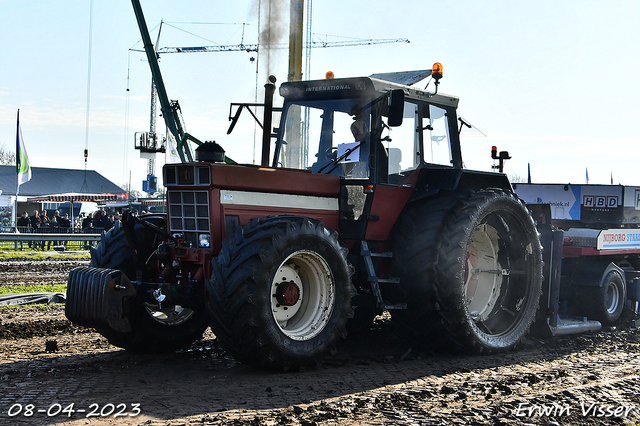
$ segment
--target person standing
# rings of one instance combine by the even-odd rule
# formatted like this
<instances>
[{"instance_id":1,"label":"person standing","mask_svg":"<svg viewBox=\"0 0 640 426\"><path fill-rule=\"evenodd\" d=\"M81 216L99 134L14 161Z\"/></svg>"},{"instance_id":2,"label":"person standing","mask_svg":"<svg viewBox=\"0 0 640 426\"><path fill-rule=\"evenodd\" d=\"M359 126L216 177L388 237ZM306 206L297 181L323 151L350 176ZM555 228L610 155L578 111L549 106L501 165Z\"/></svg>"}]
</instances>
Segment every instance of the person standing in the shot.
<instances>
[{"instance_id":1,"label":"person standing","mask_svg":"<svg viewBox=\"0 0 640 426\"><path fill-rule=\"evenodd\" d=\"M31 224L32 232L35 233L39 232L39 230L41 222L39 212L36 210L34 210L34 214L29 218ZM37 250L38 246L37 240L36 242L35 240L30 243L32 244L34 249Z\"/></svg>"},{"instance_id":2,"label":"person standing","mask_svg":"<svg viewBox=\"0 0 640 426\"><path fill-rule=\"evenodd\" d=\"M30 233L31 231L30 226L30 222L28 214L26 211L23 211L21 217L17 220L16 224L18 232L25 233ZM23 243L24 242L20 241L20 250L22 251L23 247ZM28 244L29 248L31 248L31 241L29 241Z\"/></svg>"},{"instance_id":3,"label":"person standing","mask_svg":"<svg viewBox=\"0 0 640 426\"><path fill-rule=\"evenodd\" d=\"M70 233L72 232L71 227L71 223L68 216L68 213L65 213L59 220L60 232L63 233ZM65 239L62 243L65 247L67 243Z\"/></svg>"},{"instance_id":4,"label":"person standing","mask_svg":"<svg viewBox=\"0 0 640 426\"><path fill-rule=\"evenodd\" d=\"M49 232L52 233L58 233L59 231L59 224L58 224L56 216L53 216L50 221L49 226ZM47 250L50 250L52 241L48 239L47 246ZM60 245L60 241L54 241L53 243L54 247Z\"/></svg>"},{"instance_id":5,"label":"person standing","mask_svg":"<svg viewBox=\"0 0 640 426\"><path fill-rule=\"evenodd\" d=\"M50 221L47 215L47 211L45 210L44 209L40 215L40 225L39 232L42 233L49 233L51 232L50 227ZM44 252L46 243L44 239L42 240L41 241L41 248ZM49 248L50 246L50 241L49 243Z\"/></svg>"},{"instance_id":6,"label":"person standing","mask_svg":"<svg viewBox=\"0 0 640 426\"><path fill-rule=\"evenodd\" d=\"M28 232L27 228L30 226L30 222L28 214L26 211L23 211L20 218L18 218L16 225L19 229L20 232Z\"/></svg>"},{"instance_id":7,"label":"person standing","mask_svg":"<svg viewBox=\"0 0 640 426\"><path fill-rule=\"evenodd\" d=\"M65 213L62 217L58 219L58 221L60 228L60 232L63 233L71 233L71 221L70 221L68 213Z\"/></svg>"},{"instance_id":8,"label":"person standing","mask_svg":"<svg viewBox=\"0 0 640 426\"><path fill-rule=\"evenodd\" d=\"M66 233L70 232L71 225L68 213L65 213L62 217L58 218L57 221L60 227L60 232L62 233Z\"/></svg>"},{"instance_id":9,"label":"person standing","mask_svg":"<svg viewBox=\"0 0 640 426\"><path fill-rule=\"evenodd\" d=\"M93 222L94 228L96 228L100 227L99 223L100 223L102 215L103 211L104 213L104 208L102 208L96 212L93 217Z\"/></svg>"},{"instance_id":10,"label":"person standing","mask_svg":"<svg viewBox=\"0 0 640 426\"><path fill-rule=\"evenodd\" d=\"M31 226L34 230L35 229L39 228L40 224L40 216L38 211L36 210L34 210L34 212L32 216L30 218Z\"/></svg>"},{"instance_id":11,"label":"person standing","mask_svg":"<svg viewBox=\"0 0 640 426\"><path fill-rule=\"evenodd\" d=\"M107 216L107 212L103 209L101 209L94 219L94 227L100 230L101 231L107 231L110 229L111 225Z\"/></svg>"},{"instance_id":12,"label":"person standing","mask_svg":"<svg viewBox=\"0 0 640 426\"><path fill-rule=\"evenodd\" d=\"M47 210L43 210L40 215L41 222L41 226L43 224L48 224L50 223L50 219L49 219L47 214Z\"/></svg>"},{"instance_id":13,"label":"person standing","mask_svg":"<svg viewBox=\"0 0 640 426\"><path fill-rule=\"evenodd\" d=\"M82 224L81 228L83 231L89 227L89 223L93 223L93 213L88 213L87 217L82 220Z\"/></svg>"},{"instance_id":14,"label":"person standing","mask_svg":"<svg viewBox=\"0 0 640 426\"><path fill-rule=\"evenodd\" d=\"M88 233L90 234L95 232L92 220L88 220L87 226L83 229L83 233ZM89 251L90 247L93 247L93 242L88 240L85 244L84 249Z\"/></svg>"},{"instance_id":15,"label":"person standing","mask_svg":"<svg viewBox=\"0 0 640 426\"><path fill-rule=\"evenodd\" d=\"M51 219L51 227L52 229L51 232L58 233L63 232L60 230L62 217L60 215L59 210L55 210L54 213L53 217ZM54 241L54 246L58 246L62 245L62 241ZM57 226L54 227L53 224L54 219L56 220ZM53 228L56 228L55 231Z\"/></svg>"}]
</instances>

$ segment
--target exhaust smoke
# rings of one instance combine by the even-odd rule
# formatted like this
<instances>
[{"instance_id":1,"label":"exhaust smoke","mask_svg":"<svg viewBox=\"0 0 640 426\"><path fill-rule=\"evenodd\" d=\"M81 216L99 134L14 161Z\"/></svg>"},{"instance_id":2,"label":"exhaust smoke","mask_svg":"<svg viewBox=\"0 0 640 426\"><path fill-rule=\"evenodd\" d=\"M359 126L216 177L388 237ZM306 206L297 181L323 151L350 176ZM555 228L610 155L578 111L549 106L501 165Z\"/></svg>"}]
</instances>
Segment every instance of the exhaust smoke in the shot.
<instances>
[{"instance_id":1,"label":"exhaust smoke","mask_svg":"<svg viewBox=\"0 0 640 426\"><path fill-rule=\"evenodd\" d=\"M254 5L253 9L258 11L258 18L260 31L259 40L259 57L261 68L265 71L266 75L274 74L276 65L278 58L278 51L287 36L288 10L288 4L287 0L254 0Z\"/></svg>"}]
</instances>

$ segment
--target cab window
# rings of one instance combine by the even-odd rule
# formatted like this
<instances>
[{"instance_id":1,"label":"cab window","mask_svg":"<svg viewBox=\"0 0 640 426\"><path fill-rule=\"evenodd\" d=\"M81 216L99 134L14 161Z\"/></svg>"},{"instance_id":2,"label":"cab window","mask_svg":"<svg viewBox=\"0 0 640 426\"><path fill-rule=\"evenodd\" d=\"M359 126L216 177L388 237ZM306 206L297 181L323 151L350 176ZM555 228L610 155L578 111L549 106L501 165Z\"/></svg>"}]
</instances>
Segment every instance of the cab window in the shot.
<instances>
[{"instance_id":1,"label":"cab window","mask_svg":"<svg viewBox=\"0 0 640 426\"><path fill-rule=\"evenodd\" d=\"M428 124L425 128L424 142L425 146L424 161L428 163L450 166L452 165L452 159L450 147L448 120L445 110L433 105L429 105L428 108L423 108L423 110L428 111L428 115L425 117Z\"/></svg>"},{"instance_id":2,"label":"cab window","mask_svg":"<svg viewBox=\"0 0 640 426\"><path fill-rule=\"evenodd\" d=\"M345 99L341 100L332 100L312 101L289 106L285 119L282 146L279 158L279 166L307 169L317 173L336 174L346 178L365 179L369 176L368 158L369 152L371 121L369 108L363 109L362 105L367 105L362 99ZM303 117L308 117L307 123Z\"/></svg>"}]
</instances>

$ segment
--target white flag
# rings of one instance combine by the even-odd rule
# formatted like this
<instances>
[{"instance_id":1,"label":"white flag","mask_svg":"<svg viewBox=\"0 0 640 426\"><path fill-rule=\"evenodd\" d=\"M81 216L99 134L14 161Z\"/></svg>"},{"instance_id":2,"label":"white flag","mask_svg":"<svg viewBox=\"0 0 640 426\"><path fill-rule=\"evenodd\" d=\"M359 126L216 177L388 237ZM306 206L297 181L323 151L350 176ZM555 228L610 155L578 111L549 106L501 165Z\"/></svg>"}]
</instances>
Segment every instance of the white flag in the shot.
<instances>
[{"instance_id":1,"label":"white flag","mask_svg":"<svg viewBox=\"0 0 640 426\"><path fill-rule=\"evenodd\" d=\"M32 178L32 174L26 150L24 144L21 132L19 120L19 109L18 112L17 126L16 147L16 160L17 182L17 187L24 183L28 182Z\"/></svg>"},{"instance_id":2,"label":"white flag","mask_svg":"<svg viewBox=\"0 0 640 426\"><path fill-rule=\"evenodd\" d=\"M174 163L180 163L182 162L178 154L176 142L171 133L168 133L165 155L165 164Z\"/></svg>"}]
</instances>

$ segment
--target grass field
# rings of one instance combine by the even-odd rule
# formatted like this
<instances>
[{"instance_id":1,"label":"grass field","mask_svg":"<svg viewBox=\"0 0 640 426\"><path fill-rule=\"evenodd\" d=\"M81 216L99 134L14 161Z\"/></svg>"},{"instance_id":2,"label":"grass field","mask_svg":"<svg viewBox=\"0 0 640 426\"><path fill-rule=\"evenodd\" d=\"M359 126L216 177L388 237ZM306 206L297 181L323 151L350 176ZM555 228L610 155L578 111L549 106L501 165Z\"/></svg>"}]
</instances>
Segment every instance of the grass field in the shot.
<instances>
[{"instance_id":1,"label":"grass field","mask_svg":"<svg viewBox=\"0 0 640 426\"><path fill-rule=\"evenodd\" d=\"M66 293L66 284L55 284L53 285L10 285L0 286L0 295L10 294L33 293Z\"/></svg>"},{"instance_id":2,"label":"grass field","mask_svg":"<svg viewBox=\"0 0 640 426\"><path fill-rule=\"evenodd\" d=\"M44 251L42 248L42 241L37 241L37 244L31 244L31 248L28 242L25 241L21 243L20 242L4 241L0 243L0 251L25 252L32 252L36 251L41 252L54 252L52 243L48 249L46 241L45 243ZM87 251L89 250L86 242L80 241L67 241L65 248L66 251Z\"/></svg>"},{"instance_id":3,"label":"grass field","mask_svg":"<svg viewBox=\"0 0 640 426\"><path fill-rule=\"evenodd\" d=\"M50 252L8 252L0 253L0 262L17 262L18 268L24 272L15 272L16 266L9 266L14 272L4 272L5 275L2 284L0 284L0 295L27 293L66 293L66 283L59 282L51 284L12 284L11 274L21 274L29 270L29 265L33 264L36 270L45 265L60 265L60 261L67 261L90 260L90 253L76 253L56 252L52 251Z\"/></svg>"},{"instance_id":4,"label":"grass field","mask_svg":"<svg viewBox=\"0 0 640 426\"><path fill-rule=\"evenodd\" d=\"M4 252L0 253L0 260L7 259L21 259L44 260L48 259L53 256L57 256L62 257L69 259L90 259L91 257L89 253L63 253L57 252L53 251L37 252L39 253L31 252Z\"/></svg>"}]
</instances>

